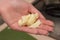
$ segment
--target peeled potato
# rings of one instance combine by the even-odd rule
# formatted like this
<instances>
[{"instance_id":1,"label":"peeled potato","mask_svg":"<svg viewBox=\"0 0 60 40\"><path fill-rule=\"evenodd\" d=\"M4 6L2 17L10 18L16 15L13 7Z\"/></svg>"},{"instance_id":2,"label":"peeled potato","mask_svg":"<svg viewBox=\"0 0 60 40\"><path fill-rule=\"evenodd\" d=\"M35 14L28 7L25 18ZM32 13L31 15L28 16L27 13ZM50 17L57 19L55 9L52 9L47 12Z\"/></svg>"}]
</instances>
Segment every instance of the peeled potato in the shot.
<instances>
[{"instance_id":1,"label":"peeled potato","mask_svg":"<svg viewBox=\"0 0 60 40\"><path fill-rule=\"evenodd\" d=\"M42 23L41 22L40 20L37 20L39 16L38 16L37 12L36 14L30 14L22 16L20 20L18 22L19 26L27 25L27 27L34 28L40 27L38 26Z\"/></svg>"},{"instance_id":2,"label":"peeled potato","mask_svg":"<svg viewBox=\"0 0 60 40\"><path fill-rule=\"evenodd\" d=\"M19 20L18 23L19 26L22 26L23 25L22 20Z\"/></svg>"},{"instance_id":3,"label":"peeled potato","mask_svg":"<svg viewBox=\"0 0 60 40\"><path fill-rule=\"evenodd\" d=\"M35 28L39 27L39 26L41 23L40 19L39 21L38 19L35 23L28 27L31 28Z\"/></svg>"},{"instance_id":4,"label":"peeled potato","mask_svg":"<svg viewBox=\"0 0 60 40\"><path fill-rule=\"evenodd\" d=\"M38 16L38 14L31 14L31 15L28 21L27 20L27 25L31 25L37 20Z\"/></svg>"},{"instance_id":5,"label":"peeled potato","mask_svg":"<svg viewBox=\"0 0 60 40\"><path fill-rule=\"evenodd\" d=\"M18 23L20 26L25 25L26 25L27 22L30 17L30 13L29 15L23 16L22 17L18 22Z\"/></svg>"}]
</instances>

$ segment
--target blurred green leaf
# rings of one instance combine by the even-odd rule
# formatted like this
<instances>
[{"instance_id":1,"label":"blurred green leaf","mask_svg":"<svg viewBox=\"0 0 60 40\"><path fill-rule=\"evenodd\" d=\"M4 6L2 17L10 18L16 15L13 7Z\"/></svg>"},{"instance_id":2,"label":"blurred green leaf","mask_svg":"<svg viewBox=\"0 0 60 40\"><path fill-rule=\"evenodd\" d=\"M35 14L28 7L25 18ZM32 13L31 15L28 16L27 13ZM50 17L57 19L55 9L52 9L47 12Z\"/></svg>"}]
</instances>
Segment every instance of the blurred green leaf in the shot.
<instances>
[{"instance_id":1,"label":"blurred green leaf","mask_svg":"<svg viewBox=\"0 0 60 40\"><path fill-rule=\"evenodd\" d=\"M37 40L35 38L28 34L24 32L12 31L14 30L8 29L7 28L1 32L0 33L0 40Z\"/></svg>"}]
</instances>

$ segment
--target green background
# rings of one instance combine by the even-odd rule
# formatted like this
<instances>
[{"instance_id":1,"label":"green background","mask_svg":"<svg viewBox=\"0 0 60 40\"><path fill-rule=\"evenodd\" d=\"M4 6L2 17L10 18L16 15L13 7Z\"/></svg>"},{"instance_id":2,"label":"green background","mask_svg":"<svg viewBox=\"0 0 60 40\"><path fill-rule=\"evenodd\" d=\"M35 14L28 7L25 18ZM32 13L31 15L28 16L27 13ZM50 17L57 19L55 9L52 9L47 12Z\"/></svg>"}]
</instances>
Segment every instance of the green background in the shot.
<instances>
[{"instance_id":1,"label":"green background","mask_svg":"<svg viewBox=\"0 0 60 40\"><path fill-rule=\"evenodd\" d=\"M13 31L13 30L7 28L1 32L0 33L0 40L37 40L35 38L28 34L24 32Z\"/></svg>"}]
</instances>

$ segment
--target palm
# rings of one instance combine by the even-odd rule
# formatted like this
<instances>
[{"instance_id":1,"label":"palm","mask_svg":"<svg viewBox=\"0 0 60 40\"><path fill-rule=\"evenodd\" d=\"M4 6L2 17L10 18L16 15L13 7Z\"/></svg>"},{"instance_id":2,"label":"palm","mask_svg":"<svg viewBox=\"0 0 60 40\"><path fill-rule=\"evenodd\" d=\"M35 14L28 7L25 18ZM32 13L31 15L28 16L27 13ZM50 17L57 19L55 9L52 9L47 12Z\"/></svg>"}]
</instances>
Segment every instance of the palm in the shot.
<instances>
[{"instance_id":1,"label":"palm","mask_svg":"<svg viewBox=\"0 0 60 40\"><path fill-rule=\"evenodd\" d=\"M51 28L50 26L53 26L49 24L46 23L44 23L45 19L41 14L39 14L40 15L40 18L42 20L43 19L43 21L42 21L44 24L41 24L46 26L44 29L42 26L40 28L37 29L30 29L28 27L19 27L17 23L20 18L22 15L28 14L30 11L31 13L41 13L37 10L32 5L20 0L13 0L13 1L11 1L9 0L8 2L4 1L2 2L3 5L1 6L1 13L2 13L2 16L5 22L13 29L15 30L20 30L20 31L30 32L30 33L37 33L37 32L41 34L45 33L46 35L47 31L46 30L48 30L46 25L50 25L50 26L48 26L48 28ZM42 30L42 27L44 30ZM49 31L51 31L50 29ZM32 31L32 30L34 30ZM39 31L39 30L41 30ZM13 3L12 3L13 2ZM51 23L51 22L50 22ZM45 24L46 24L46 25ZM46 30L45 29L46 29ZM34 31L34 32L33 32Z\"/></svg>"}]
</instances>

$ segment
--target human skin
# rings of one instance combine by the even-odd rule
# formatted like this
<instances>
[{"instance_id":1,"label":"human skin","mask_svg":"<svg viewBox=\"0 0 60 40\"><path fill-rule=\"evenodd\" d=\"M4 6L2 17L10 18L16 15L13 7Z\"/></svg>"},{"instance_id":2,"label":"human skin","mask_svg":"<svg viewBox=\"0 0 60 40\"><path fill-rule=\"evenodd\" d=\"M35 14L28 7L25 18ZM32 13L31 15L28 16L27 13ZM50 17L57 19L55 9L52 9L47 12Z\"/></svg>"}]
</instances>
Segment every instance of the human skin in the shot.
<instances>
[{"instance_id":1,"label":"human skin","mask_svg":"<svg viewBox=\"0 0 60 40\"><path fill-rule=\"evenodd\" d=\"M37 34L42 34L47 35L49 31L53 31L53 29L54 23L46 19L41 13L41 12L38 11L33 5L22 0L4 0L0 1L0 12L3 19L10 27L11 29L19 31L23 31L28 33ZM18 22L18 21L21 17L22 16L30 13L38 13L39 15L39 21L40 19L42 23L38 28L32 29L34 28L31 29L27 27L23 26L24 27L19 27Z\"/></svg>"}]
</instances>

